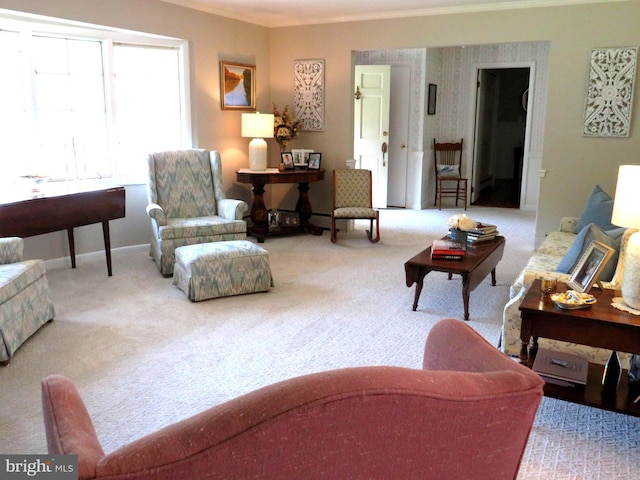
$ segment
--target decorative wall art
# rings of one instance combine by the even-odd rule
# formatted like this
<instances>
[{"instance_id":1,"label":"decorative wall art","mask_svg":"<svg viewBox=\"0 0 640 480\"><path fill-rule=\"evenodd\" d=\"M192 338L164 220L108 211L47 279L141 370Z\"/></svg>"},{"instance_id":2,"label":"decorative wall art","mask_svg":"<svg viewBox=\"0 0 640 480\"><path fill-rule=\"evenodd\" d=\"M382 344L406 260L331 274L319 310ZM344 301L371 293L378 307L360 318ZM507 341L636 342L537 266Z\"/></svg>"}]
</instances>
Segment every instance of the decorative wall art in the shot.
<instances>
[{"instance_id":1,"label":"decorative wall art","mask_svg":"<svg viewBox=\"0 0 640 480\"><path fill-rule=\"evenodd\" d=\"M324 91L325 87L324 76L324 59L317 59L313 60L294 60L294 116L303 123L302 130L309 131L322 131L324 128Z\"/></svg>"},{"instance_id":2,"label":"decorative wall art","mask_svg":"<svg viewBox=\"0 0 640 480\"><path fill-rule=\"evenodd\" d=\"M592 50L590 61L591 66L585 110L585 120L583 131L584 136L613 137L628 137L630 130L630 124L637 56L638 47L625 47L623 48L601 48Z\"/></svg>"},{"instance_id":3,"label":"decorative wall art","mask_svg":"<svg viewBox=\"0 0 640 480\"><path fill-rule=\"evenodd\" d=\"M437 90L437 84L428 84L428 100L427 115L435 115L436 113Z\"/></svg>"},{"instance_id":4,"label":"decorative wall art","mask_svg":"<svg viewBox=\"0 0 640 480\"><path fill-rule=\"evenodd\" d=\"M221 108L224 110L255 110L255 65L240 64L220 61L221 91Z\"/></svg>"}]
</instances>

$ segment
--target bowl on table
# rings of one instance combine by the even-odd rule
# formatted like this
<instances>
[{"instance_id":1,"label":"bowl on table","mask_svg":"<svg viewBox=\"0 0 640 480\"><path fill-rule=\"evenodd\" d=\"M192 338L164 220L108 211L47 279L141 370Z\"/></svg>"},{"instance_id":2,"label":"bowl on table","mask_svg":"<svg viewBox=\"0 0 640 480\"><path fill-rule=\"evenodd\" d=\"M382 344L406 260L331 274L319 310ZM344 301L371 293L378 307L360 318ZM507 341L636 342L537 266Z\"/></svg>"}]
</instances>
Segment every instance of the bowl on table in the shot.
<instances>
[{"instance_id":1,"label":"bowl on table","mask_svg":"<svg viewBox=\"0 0 640 480\"><path fill-rule=\"evenodd\" d=\"M551 298L555 305L559 308L567 310L573 310L586 308L596 303L597 301L594 296L586 293L582 293L574 290L568 290L565 292L552 294Z\"/></svg>"}]
</instances>

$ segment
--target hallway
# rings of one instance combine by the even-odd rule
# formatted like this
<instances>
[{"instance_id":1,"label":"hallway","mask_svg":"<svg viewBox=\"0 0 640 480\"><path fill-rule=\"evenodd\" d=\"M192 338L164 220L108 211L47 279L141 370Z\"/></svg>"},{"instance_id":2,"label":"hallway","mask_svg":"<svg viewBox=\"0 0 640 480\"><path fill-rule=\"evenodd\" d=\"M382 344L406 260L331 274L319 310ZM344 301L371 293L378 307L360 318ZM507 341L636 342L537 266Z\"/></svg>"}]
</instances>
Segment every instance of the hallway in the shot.
<instances>
[{"instance_id":1,"label":"hallway","mask_svg":"<svg viewBox=\"0 0 640 480\"><path fill-rule=\"evenodd\" d=\"M503 179L499 180L496 180L494 186L482 190L479 197L472 205L479 206L509 208L519 208L519 200L520 192L518 187L513 180L507 179Z\"/></svg>"}]
</instances>

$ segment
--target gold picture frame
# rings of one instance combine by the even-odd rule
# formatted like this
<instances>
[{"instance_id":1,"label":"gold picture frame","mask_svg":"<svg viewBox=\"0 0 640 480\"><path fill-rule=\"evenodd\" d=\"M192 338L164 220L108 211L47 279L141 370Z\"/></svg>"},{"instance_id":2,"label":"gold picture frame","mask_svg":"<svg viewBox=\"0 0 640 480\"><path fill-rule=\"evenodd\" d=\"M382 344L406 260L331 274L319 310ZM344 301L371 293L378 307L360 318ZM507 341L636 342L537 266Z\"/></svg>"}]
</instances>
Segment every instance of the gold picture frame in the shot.
<instances>
[{"instance_id":1,"label":"gold picture frame","mask_svg":"<svg viewBox=\"0 0 640 480\"><path fill-rule=\"evenodd\" d=\"M221 89L220 94L222 110L255 111L256 107L255 90L256 92L255 77L256 67L253 65L221 61L220 64L220 83Z\"/></svg>"},{"instance_id":2,"label":"gold picture frame","mask_svg":"<svg viewBox=\"0 0 640 480\"><path fill-rule=\"evenodd\" d=\"M588 293L595 283L599 283L598 277L614 252L614 249L598 241L592 241L591 243L576 265L567 284L571 288L582 293Z\"/></svg>"}]
</instances>

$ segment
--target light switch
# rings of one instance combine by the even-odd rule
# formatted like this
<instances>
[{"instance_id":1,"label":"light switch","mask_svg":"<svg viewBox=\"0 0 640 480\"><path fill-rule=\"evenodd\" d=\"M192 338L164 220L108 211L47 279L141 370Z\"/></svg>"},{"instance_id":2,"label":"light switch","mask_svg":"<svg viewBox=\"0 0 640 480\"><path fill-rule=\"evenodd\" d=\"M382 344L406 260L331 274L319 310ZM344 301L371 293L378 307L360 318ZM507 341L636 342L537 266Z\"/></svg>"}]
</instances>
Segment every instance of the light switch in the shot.
<instances>
[{"instance_id":1,"label":"light switch","mask_svg":"<svg viewBox=\"0 0 640 480\"><path fill-rule=\"evenodd\" d=\"M539 169L538 172L539 177L545 177L547 173L547 170L545 169Z\"/></svg>"}]
</instances>

